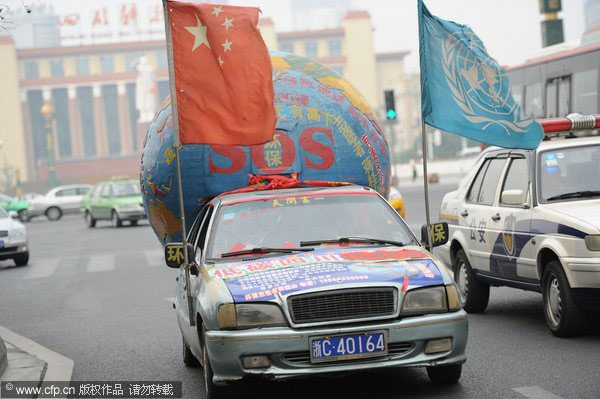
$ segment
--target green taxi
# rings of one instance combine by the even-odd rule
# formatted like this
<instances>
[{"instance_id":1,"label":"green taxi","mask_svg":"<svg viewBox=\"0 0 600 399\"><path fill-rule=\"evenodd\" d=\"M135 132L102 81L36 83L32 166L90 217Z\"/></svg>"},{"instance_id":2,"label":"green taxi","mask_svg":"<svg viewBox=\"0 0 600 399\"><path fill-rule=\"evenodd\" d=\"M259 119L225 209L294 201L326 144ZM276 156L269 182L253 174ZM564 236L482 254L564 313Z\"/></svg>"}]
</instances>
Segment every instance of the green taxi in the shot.
<instances>
[{"instance_id":1,"label":"green taxi","mask_svg":"<svg viewBox=\"0 0 600 399\"><path fill-rule=\"evenodd\" d=\"M98 220L107 220L111 221L114 227L121 227L124 221L128 221L132 226L137 224L138 220L146 218L142 200L139 182L135 180L114 180L97 184L82 200L81 205L82 210L86 224L89 228L93 228Z\"/></svg>"},{"instance_id":2,"label":"green taxi","mask_svg":"<svg viewBox=\"0 0 600 399\"><path fill-rule=\"evenodd\" d=\"M4 208L8 212L13 211L17 213L20 221L29 221L29 203L26 201L21 201L5 194L0 194L0 207Z\"/></svg>"}]
</instances>

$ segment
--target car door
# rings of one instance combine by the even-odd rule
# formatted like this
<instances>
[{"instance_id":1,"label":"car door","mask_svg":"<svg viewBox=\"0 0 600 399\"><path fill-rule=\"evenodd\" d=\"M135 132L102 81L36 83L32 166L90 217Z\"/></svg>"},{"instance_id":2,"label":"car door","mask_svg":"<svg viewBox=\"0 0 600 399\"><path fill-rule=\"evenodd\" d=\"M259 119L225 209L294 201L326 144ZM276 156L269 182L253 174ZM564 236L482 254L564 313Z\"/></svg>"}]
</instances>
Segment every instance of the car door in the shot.
<instances>
[{"instance_id":1,"label":"car door","mask_svg":"<svg viewBox=\"0 0 600 399\"><path fill-rule=\"evenodd\" d=\"M79 204L80 198L78 195L76 188L66 188L56 192L57 205L62 209L64 213L73 213L79 209Z\"/></svg>"},{"instance_id":2,"label":"car door","mask_svg":"<svg viewBox=\"0 0 600 399\"><path fill-rule=\"evenodd\" d=\"M507 279L536 283L537 279L536 264L530 242L533 236L530 232L531 217L532 213L531 204L531 170L530 159L525 152L511 152L508 165L502 179L502 184L498 199L498 205L490 223L496 237L491 240L491 254L490 265L492 274ZM519 190L525 194L525 201L520 204L510 204L501 194L510 190Z\"/></svg>"},{"instance_id":3,"label":"car door","mask_svg":"<svg viewBox=\"0 0 600 399\"><path fill-rule=\"evenodd\" d=\"M198 348L199 346L196 327L190 325L187 290L186 283L186 272L184 268L180 268L178 272L177 281L177 286L175 302L176 311L180 328L188 345L194 343ZM212 206L206 205L199 213L188 235L188 242L194 246L195 252L190 260L192 263L201 264L202 255L206 234L212 213ZM198 278L197 273L190 273L190 291L192 294L191 302L195 306L194 296L197 291ZM195 314L195 308L191 314Z\"/></svg>"},{"instance_id":4,"label":"car door","mask_svg":"<svg viewBox=\"0 0 600 399\"><path fill-rule=\"evenodd\" d=\"M469 238L467 252L473 269L477 269L486 272L490 272L490 241L494 235L490 232L491 222L491 218L493 215L493 206L495 201L500 178L506 163L507 155L500 155L496 157L490 156L483 162L466 195L463 204L463 208L459 212L459 223L468 229L467 236Z\"/></svg>"}]
</instances>

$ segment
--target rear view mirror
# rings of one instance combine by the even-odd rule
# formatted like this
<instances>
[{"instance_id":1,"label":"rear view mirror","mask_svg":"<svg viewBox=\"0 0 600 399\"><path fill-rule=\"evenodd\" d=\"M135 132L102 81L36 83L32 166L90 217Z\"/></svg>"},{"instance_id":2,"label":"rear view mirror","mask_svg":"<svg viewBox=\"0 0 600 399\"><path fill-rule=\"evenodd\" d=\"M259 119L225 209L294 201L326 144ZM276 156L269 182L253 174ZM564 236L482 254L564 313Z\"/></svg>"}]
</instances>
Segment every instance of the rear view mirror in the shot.
<instances>
[{"instance_id":1,"label":"rear view mirror","mask_svg":"<svg viewBox=\"0 0 600 399\"><path fill-rule=\"evenodd\" d=\"M175 243L170 243L165 246L164 250L165 260L168 267L173 268L180 268L184 263L185 256L183 250L183 243L179 242ZM192 258L193 254L193 245L189 243L187 244L188 252L188 262L193 263L194 259Z\"/></svg>"},{"instance_id":2,"label":"rear view mirror","mask_svg":"<svg viewBox=\"0 0 600 399\"><path fill-rule=\"evenodd\" d=\"M508 205L516 205L514 206L523 205L527 201L526 194L523 190L519 189L514 189L512 190L506 190L502 192L501 197L501 203Z\"/></svg>"},{"instance_id":3,"label":"rear view mirror","mask_svg":"<svg viewBox=\"0 0 600 399\"><path fill-rule=\"evenodd\" d=\"M449 228L447 222L438 222L430 225L431 237L432 242L431 244L431 248L443 245L447 243L449 238ZM427 232L427 225L423 225L421 229L421 240L424 244L428 242Z\"/></svg>"}]
</instances>

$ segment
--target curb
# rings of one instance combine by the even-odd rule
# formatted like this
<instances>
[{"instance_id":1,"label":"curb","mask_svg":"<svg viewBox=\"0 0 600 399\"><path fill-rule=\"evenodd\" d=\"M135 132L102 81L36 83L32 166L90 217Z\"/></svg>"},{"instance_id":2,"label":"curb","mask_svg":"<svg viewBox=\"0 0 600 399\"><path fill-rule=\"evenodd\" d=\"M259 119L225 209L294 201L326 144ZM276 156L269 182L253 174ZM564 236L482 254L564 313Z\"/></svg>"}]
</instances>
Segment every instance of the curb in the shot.
<instances>
[{"instance_id":1,"label":"curb","mask_svg":"<svg viewBox=\"0 0 600 399\"><path fill-rule=\"evenodd\" d=\"M2 339L2 337L0 337L0 377L2 376L7 367L7 350L5 345Z\"/></svg>"}]
</instances>

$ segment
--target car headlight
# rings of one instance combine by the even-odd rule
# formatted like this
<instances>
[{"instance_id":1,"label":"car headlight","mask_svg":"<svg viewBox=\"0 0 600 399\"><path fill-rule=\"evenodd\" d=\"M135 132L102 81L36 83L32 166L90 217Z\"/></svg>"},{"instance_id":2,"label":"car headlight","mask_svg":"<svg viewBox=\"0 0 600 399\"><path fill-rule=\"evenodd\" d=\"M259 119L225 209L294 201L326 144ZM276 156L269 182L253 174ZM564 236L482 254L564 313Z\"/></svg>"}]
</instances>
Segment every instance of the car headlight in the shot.
<instances>
[{"instance_id":1,"label":"car headlight","mask_svg":"<svg viewBox=\"0 0 600 399\"><path fill-rule=\"evenodd\" d=\"M286 326L287 322L279 306L274 304L264 304L266 303L252 304L224 304L220 306L218 311L219 325L220 329L250 328L253 327L263 327Z\"/></svg>"},{"instance_id":2,"label":"car headlight","mask_svg":"<svg viewBox=\"0 0 600 399\"><path fill-rule=\"evenodd\" d=\"M444 312L448 311L446 290L444 286L439 286L437 287L408 290L404 296L401 315L420 314L438 312Z\"/></svg>"},{"instance_id":3,"label":"car headlight","mask_svg":"<svg viewBox=\"0 0 600 399\"><path fill-rule=\"evenodd\" d=\"M600 235L586 235L585 238L586 247L591 251L600 251Z\"/></svg>"},{"instance_id":4,"label":"car headlight","mask_svg":"<svg viewBox=\"0 0 600 399\"><path fill-rule=\"evenodd\" d=\"M20 239L25 238L26 236L26 230L23 228L19 228L21 229L12 229L10 232L10 234L11 238Z\"/></svg>"}]
</instances>

